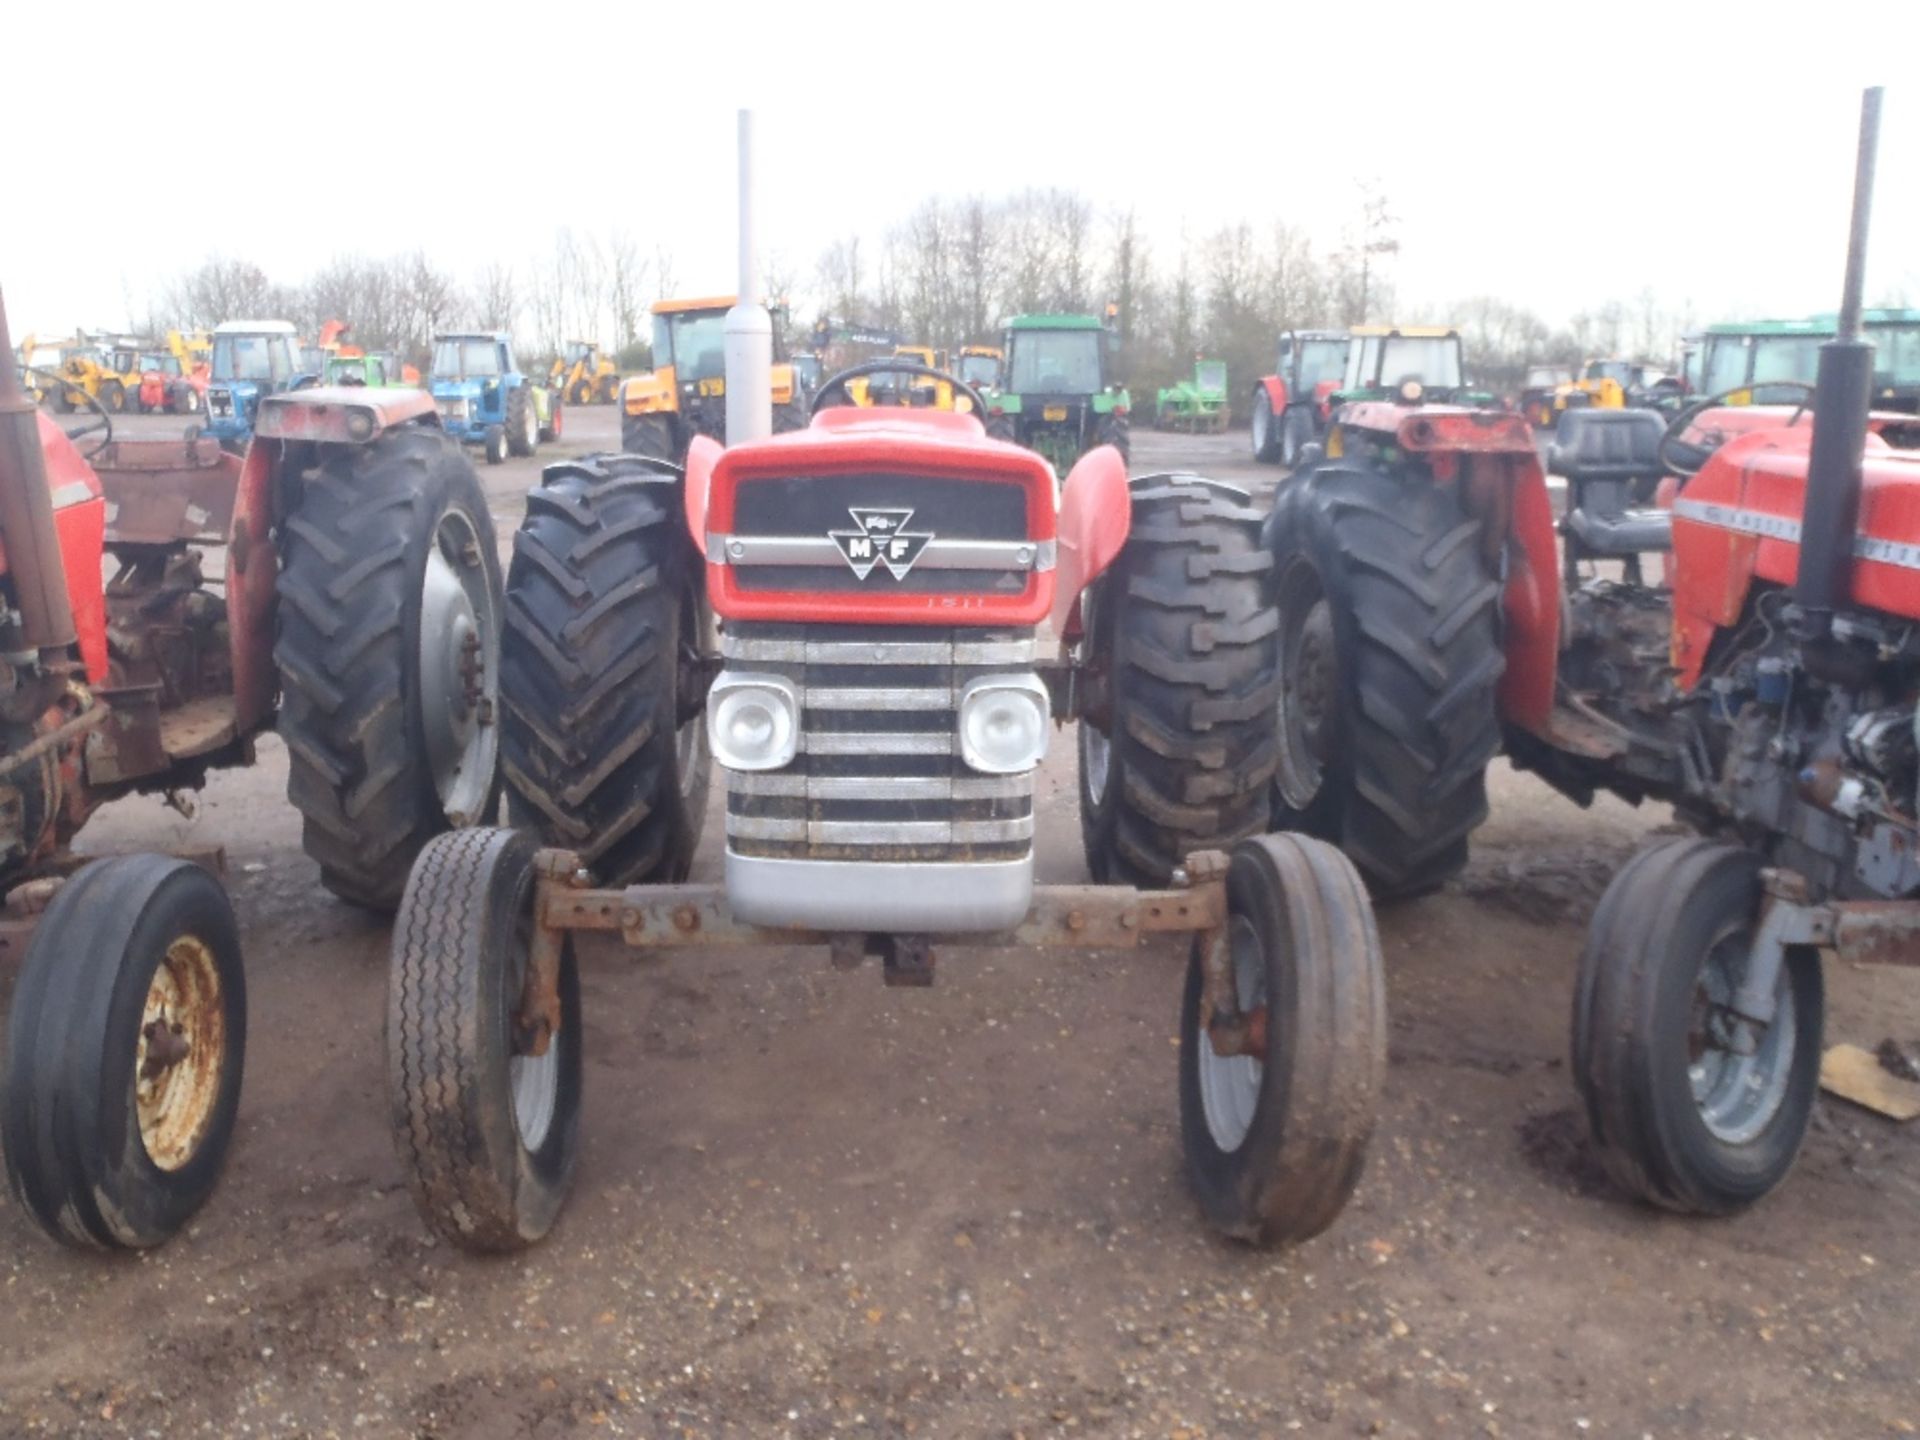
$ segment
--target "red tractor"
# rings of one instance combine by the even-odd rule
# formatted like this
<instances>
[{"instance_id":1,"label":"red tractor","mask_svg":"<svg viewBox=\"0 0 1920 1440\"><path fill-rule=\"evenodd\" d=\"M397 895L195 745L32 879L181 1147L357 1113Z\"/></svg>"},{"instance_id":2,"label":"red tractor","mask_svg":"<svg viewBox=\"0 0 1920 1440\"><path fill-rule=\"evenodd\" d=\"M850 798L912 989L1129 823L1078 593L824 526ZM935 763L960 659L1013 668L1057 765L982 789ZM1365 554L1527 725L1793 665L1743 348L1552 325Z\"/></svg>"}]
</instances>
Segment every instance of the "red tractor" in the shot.
<instances>
[{"instance_id":1,"label":"red tractor","mask_svg":"<svg viewBox=\"0 0 1920 1440\"><path fill-rule=\"evenodd\" d=\"M1888 447L1867 407L1872 351L1857 335L1871 147L1864 137L1841 339L1826 346L1812 406L1719 407L1719 396L1667 422L1649 411L1586 409L1561 418L1549 463L1569 484L1559 535L1533 438L1521 416L1407 402L1353 405L1339 414L1322 456L1290 485L1269 523L1282 658L1275 819L1340 843L1381 896L1429 890L1464 865L1469 834L1486 815L1485 769L1498 748L1582 804L1598 790L1669 802L1700 834L1644 849L1613 881L1595 915L1577 986L1573 1068L1601 1155L1622 1187L1675 1210L1723 1214L1758 1199L1785 1177L1807 1127L1822 1053L1821 947L1853 960L1920 962L1920 456Z\"/></svg>"},{"instance_id":2,"label":"red tractor","mask_svg":"<svg viewBox=\"0 0 1920 1440\"><path fill-rule=\"evenodd\" d=\"M1251 440L1254 460L1294 468L1306 446L1323 438L1331 417L1330 398L1343 384L1352 339L1347 331L1287 331L1280 336L1276 373L1260 379L1251 396Z\"/></svg>"},{"instance_id":3,"label":"red tractor","mask_svg":"<svg viewBox=\"0 0 1920 1440\"><path fill-rule=\"evenodd\" d=\"M266 400L244 462L208 441L116 441L105 409L69 434L31 406L9 367L0 367L0 889L6 892L0 951L26 946L8 1020L0 1131L11 1189L39 1225L66 1242L110 1248L157 1245L211 1193L235 1122L245 1041L244 977L231 904L208 871L156 855L103 860L80 867L67 844L101 804L134 792L181 796L215 768L250 763L258 733L276 722L289 754L289 799L305 818L305 843L329 889L361 905L391 909L410 861L433 835L489 817L496 807L498 561L493 527L472 469L421 394L318 388Z\"/></svg>"},{"instance_id":4,"label":"red tractor","mask_svg":"<svg viewBox=\"0 0 1920 1440\"><path fill-rule=\"evenodd\" d=\"M1030 450L986 436L984 399L961 379L905 360L882 360L840 372L816 392L807 428L732 446L694 438L686 467L626 454L551 465L531 495L507 579L501 686L503 764L518 831L476 829L433 840L415 863L394 933L388 1018L389 1086L398 1145L423 1217L458 1246L514 1250L543 1236L560 1210L577 1158L584 1026L574 936L590 931L637 948L824 945L847 967L877 955L888 983L930 984L940 950L966 945L1125 948L1171 938L1187 964L1178 1101L1189 1172L1208 1218L1224 1232L1258 1243L1302 1239L1332 1223L1358 1180L1383 1071L1383 984L1371 909L1356 872L1333 846L1265 833L1275 655L1257 516L1240 490L1187 475L1133 478L1115 448L1096 447L1071 469L1057 503L1053 469ZM1117 886L1034 886L1035 779L1053 720L1079 719L1083 833L1092 874ZM972 411L853 407L848 384L883 372L954 387ZM725 778L725 884L686 884L715 764Z\"/></svg>"}]
</instances>

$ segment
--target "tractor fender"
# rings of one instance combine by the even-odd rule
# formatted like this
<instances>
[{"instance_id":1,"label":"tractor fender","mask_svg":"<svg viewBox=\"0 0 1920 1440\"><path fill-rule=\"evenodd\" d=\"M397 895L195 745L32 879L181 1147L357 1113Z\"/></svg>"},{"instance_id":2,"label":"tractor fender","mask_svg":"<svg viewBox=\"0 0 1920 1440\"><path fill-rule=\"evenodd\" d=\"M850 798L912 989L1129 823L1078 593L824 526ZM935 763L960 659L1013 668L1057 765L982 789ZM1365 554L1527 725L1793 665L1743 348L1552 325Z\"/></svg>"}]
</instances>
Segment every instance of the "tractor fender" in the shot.
<instances>
[{"instance_id":1,"label":"tractor fender","mask_svg":"<svg viewBox=\"0 0 1920 1440\"><path fill-rule=\"evenodd\" d=\"M1266 391L1270 404L1272 413L1277 416L1283 413L1289 401L1288 390L1285 382L1280 376L1271 375L1262 378L1259 383Z\"/></svg>"},{"instance_id":2,"label":"tractor fender","mask_svg":"<svg viewBox=\"0 0 1920 1440\"><path fill-rule=\"evenodd\" d=\"M724 451L722 446L710 436L702 434L692 438L687 451L683 497L688 533L698 553L705 556L707 547L706 511L714 468Z\"/></svg>"},{"instance_id":3,"label":"tractor fender","mask_svg":"<svg viewBox=\"0 0 1920 1440\"><path fill-rule=\"evenodd\" d=\"M278 556L273 537L275 491L285 447L283 440L255 436L240 467L229 537L227 602L236 731L251 734L271 716L278 687L278 675L273 656L276 622L276 591Z\"/></svg>"},{"instance_id":4,"label":"tractor fender","mask_svg":"<svg viewBox=\"0 0 1920 1440\"><path fill-rule=\"evenodd\" d=\"M107 680L109 659L103 573L106 502L103 487L95 471L66 434L43 410L35 415L51 498L56 545L64 571L77 642L89 681L99 685ZM0 548L0 575L9 572L4 551Z\"/></svg>"},{"instance_id":5,"label":"tractor fender","mask_svg":"<svg viewBox=\"0 0 1920 1440\"><path fill-rule=\"evenodd\" d=\"M1089 584L1110 566L1123 547L1130 531L1131 503L1126 463L1117 448L1105 444L1089 450L1070 470L1064 485L1058 519L1055 587L1050 615L1054 629L1064 640L1078 636L1081 626L1079 598Z\"/></svg>"}]
</instances>

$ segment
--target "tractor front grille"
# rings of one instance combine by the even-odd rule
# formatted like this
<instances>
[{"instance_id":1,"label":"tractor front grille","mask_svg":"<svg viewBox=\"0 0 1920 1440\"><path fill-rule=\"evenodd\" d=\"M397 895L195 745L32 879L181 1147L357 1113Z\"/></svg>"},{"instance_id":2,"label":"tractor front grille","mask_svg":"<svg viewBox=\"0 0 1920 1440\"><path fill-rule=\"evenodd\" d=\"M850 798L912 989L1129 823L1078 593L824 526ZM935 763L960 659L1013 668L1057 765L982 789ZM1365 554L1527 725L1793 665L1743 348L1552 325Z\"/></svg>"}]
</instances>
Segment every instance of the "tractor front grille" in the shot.
<instances>
[{"instance_id":1,"label":"tractor front grille","mask_svg":"<svg viewBox=\"0 0 1920 1440\"><path fill-rule=\"evenodd\" d=\"M746 478L736 488L732 533L710 536L709 559L732 567L740 590L776 593L833 593L1021 595L1033 572L1053 568L1054 542L1029 540L1028 493L1019 483L986 479L879 473ZM892 564L873 562L876 544L893 535L909 543Z\"/></svg>"},{"instance_id":2,"label":"tractor front grille","mask_svg":"<svg viewBox=\"0 0 1920 1440\"><path fill-rule=\"evenodd\" d=\"M939 863L1020 860L1031 855L1033 828L1033 774L983 775L969 769L958 751L957 712L963 687L980 676L1031 672L1034 648L1032 630L744 623L730 626L721 643L728 670L780 675L794 685L803 708L798 753L790 766L775 772L727 773L727 843L739 855L771 858Z\"/></svg>"}]
</instances>

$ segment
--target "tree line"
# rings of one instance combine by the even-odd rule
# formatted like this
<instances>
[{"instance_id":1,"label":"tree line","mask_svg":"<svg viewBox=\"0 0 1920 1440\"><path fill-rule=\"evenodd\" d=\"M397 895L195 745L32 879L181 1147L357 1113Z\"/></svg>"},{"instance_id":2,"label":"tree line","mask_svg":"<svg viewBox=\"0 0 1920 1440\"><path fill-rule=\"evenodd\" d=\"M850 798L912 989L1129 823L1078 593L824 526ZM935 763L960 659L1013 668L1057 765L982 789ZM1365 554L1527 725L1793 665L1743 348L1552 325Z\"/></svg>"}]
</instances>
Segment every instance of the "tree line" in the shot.
<instances>
[{"instance_id":1,"label":"tree line","mask_svg":"<svg viewBox=\"0 0 1920 1440\"><path fill-rule=\"evenodd\" d=\"M1693 317L1659 307L1650 291L1584 311L1560 327L1497 297L1478 296L1404 313L1394 283L1400 222L1378 185L1361 183L1338 234L1323 242L1295 224L1239 222L1158 245L1134 209L1100 211L1081 194L1060 188L1026 189L1003 196L925 200L876 239L852 233L829 242L807 270L776 249L764 262L763 293L788 301L796 340L819 318L891 330L935 346L992 342L1004 316L1034 312L1111 312L1119 340L1119 378L1143 393L1186 373L1200 356L1225 360L1239 395L1271 368L1280 331L1385 322L1458 324L1470 373L1478 383L1510 389L1530 363L1571 363L1589 355L1622 355L1658 363L1672 355L1678 333ZM651 300L675 293L673 257L618 229L598 234L561 227L548 254L518 263L498 261L462 279L420 249L389 256L340 255L301 283L282 283L248 260L215 256L163 286L148 302L147 328L202 327L254 315L287 318L311 335L328 319L344 319L358 344L423 358L437 329L468 326L514 330L529 364L582 337L610 344L626 370L646 365Z\"/></svg>"}]
</instances>

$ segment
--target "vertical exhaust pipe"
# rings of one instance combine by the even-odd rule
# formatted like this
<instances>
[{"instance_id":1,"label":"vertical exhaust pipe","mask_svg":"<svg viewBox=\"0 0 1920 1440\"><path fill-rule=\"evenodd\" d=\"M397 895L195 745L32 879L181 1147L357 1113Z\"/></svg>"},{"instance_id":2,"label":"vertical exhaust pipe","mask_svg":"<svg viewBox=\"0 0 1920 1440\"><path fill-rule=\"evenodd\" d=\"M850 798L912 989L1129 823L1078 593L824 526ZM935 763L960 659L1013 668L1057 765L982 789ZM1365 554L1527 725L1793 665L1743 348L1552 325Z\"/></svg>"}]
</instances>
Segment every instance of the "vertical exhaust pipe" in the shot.
<instances>
[{"instance_id":1,"label":"vertical exhaust pipe","mask_svg":"<svg viewBox=\"0 0 1920 1440\"><path fill-rule=\"evenodd\" d=\"M752 113L744 108L738 112L739 170L739 271L736 303L724 320L724 352L726 375L725 413L728 444L767 438L772 432L771 391L772 337L771 316L761 301L755 248Z\"/></svg>"},{"instance_id":2,"label":"vertical exhaust pipe","mask_svg":"<svg viewBox=\"0 0 1920 1440\"><path fill-rule=\"evenodd\" d=\"M76 632L59 545L36 408L17 378L4 302L0 296L0 533L20 621L20 645L23 650L38 651L41 662L53 665L68 658L66 652L76 641Z\"/></svg>"},{"instance_id":3,"label":"vertical exhaust pipe","mask_svg":"<svg viewBox=\"0 0 1920 1440\"><path fill-rule=\"evenodd\" d=\"M1821 346L1813 406L1813 425L1794 598L1803 613L1801 636L1817 645L1831 636L1834 612L1847 602L1863 480L1863 460L1872 382L1873 346L1862 338L1861 318L1865 263L1883 90L1874 86L1863 93L1846 273L1837 337Z\"/></svg>"}]
</instances>

